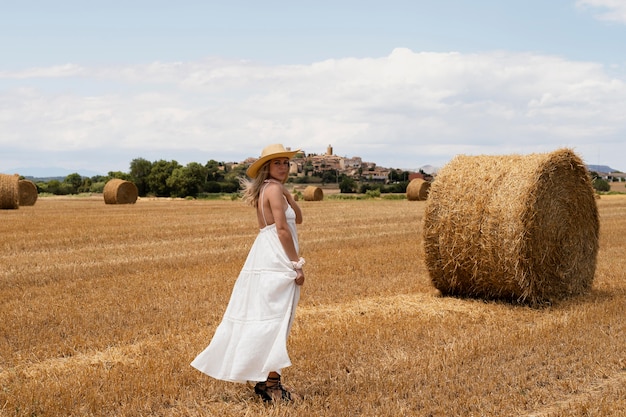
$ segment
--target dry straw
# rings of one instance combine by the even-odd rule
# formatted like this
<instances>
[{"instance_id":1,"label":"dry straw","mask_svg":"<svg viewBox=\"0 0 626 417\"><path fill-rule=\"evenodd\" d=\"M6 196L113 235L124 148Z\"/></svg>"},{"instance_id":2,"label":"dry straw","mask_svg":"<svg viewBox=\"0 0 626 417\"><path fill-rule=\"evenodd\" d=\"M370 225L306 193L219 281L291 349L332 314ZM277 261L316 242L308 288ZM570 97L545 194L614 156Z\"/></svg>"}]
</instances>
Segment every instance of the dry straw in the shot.
<instances>
[{"instance_id":1,"label":"dry straw","mask_svg":"<svg viewBox=\"0 0 626 417\"><path fill-rule=\"evenodd\" d=\"M424 238L425 260L432 282L443 294L484 298L494 298L536 304L550 302L586 292L592 286L598 253L599 216L589 174L581 159L568 149L561 149L547 154L496 156L457 156L440 171L430 189L424 216Z\"/></svg>"},{"instance_id":2,"label":"dry straw","mask_svg":"<svg viewBox=\"0 0 626 417\"><path fill-rule=\"evenodd\" d=\"M422 201L427 199L430 186L430 182L424 180L420 178L416 178L411 180L407 187L406 192L406 196L409 201Z\"/></svg>"},{"instance_id":3,"label":"dry straw","mask_svg":"<svg viewBox=\"0 0 626 417\"><path fill-rule=\"evenodd\" d=\"M138 197L138 190L135 184L129 181L118 179L110 179L105 185L103 192L104 199L106 204L131 204L135 203Z\"/></svg>"},{"instance_id":4,"label":"dry straw","mask_svg":"<svg viewBox=\"0 0 626 417\"><path fill-rule=\"evenodd\" d=\"M307 186L304 191L303 193L303 197L305 201L322 201L324 196L323 190L321 188L314 186Z\"/></svg>"},{"instance_id":5,"label":"dry straw","mask_svg":"<svg viewBox=\"0 0 626 417\"><path fill-rule=\"evenodd\" d=\"M0 209L19 209L19 178L18 174L14 175L0 174Z\"/></svg>"},{"instance_id":6,"label":"dry straw","mask_svg":"<svg viewBox=\"0 0 626 417\"><path fill-rule=\"evenodd\" d=\"M19 206L32 206L36 203L38 196L37 188L34 182L25 179L23 180L19 180L18 184L19 196Z\"/></svg>"}]
</instances>

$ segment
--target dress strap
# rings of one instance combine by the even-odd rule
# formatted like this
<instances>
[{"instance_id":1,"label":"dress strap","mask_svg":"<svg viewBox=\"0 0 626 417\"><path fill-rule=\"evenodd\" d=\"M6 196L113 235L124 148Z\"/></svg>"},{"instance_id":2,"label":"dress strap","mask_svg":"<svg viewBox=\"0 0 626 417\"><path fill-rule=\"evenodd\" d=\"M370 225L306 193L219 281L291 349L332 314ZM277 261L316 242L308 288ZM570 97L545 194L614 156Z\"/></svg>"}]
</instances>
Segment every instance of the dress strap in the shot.
<instances>
[{"instance_id":1,"label":"dress strap","mask_svg":"<svg viewBox=\"0 0 626 417\"><path fill-rule=\"evenodd\" d=\"M264 193L265 189L269 183L267 180L263 185L262 189L261 190L261 199L260 197L261 202L262 214L263 220L265 224L265 227L267 227L267 223L264 212L264 202L263 197L264 199Z\"/></svg>"}]
</instances>

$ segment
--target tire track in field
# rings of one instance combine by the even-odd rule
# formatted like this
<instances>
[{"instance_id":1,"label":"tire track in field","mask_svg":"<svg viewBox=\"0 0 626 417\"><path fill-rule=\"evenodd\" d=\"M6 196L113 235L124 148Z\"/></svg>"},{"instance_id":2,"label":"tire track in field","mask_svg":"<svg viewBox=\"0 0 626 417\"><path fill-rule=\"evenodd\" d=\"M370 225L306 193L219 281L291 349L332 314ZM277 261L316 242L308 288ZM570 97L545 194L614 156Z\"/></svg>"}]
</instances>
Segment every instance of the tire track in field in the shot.
<instances>
[{"instance_id":1,"label":"tire track in field","mask_svg":"<svg viewBox=\"0 0 626 417\"><path fill-rule=\"evenodd\" d=\"M545 406L526 415L525 417L546 417L554 413L560 412L571 406L588 402L593 402L594 399L601 397L606 390L610 388L626 385L626 370L623 369L607 378L597 379L589 384L585 387L559 401Z\"/></svg>"}]
</instances>

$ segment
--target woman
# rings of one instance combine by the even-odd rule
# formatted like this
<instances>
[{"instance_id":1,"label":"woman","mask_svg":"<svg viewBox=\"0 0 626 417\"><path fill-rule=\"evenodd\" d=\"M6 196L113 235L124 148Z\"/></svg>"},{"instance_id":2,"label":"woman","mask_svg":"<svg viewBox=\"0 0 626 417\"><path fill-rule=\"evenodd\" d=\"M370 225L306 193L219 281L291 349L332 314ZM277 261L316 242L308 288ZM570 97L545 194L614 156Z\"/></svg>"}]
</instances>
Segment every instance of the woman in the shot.
<instances>
[{"instance_id":1,"label":"woman","mask_svg":"<svg viewBox=\"0 0 626 417\"><path fill-rule=\"evenodd\" d=\"M279 143L264 148L261 157L248 168L246 173L253 181L244 180L244 201L255 207L260 230L234 286L228 306L209 346L195 358L191 365L202 372L217 379L235 382L256 381L255 393L268 403L278 399L291 401L291 394L282 386L280 377L282 369L291 365L286 346L288 334L291 328L300 293L300 286L304 283L303 258L299 257L296 224L303 222L301 209L283 185L289 175L289 161L298 151L288 151Z\"/></svg>"}]
</instances>

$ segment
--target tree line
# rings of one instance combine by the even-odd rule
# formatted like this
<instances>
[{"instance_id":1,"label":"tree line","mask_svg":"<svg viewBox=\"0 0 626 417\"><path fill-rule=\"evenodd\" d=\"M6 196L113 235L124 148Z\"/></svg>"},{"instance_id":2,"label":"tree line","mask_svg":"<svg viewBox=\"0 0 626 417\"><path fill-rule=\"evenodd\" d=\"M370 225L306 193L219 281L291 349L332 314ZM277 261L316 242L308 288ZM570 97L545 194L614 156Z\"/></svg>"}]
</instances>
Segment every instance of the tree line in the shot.
<instances>
[{"instance_id":1,"label":"tree line","mask_svg":"<svg viewBox=\"0 0 626 417\"><path fill-rule=\"evenodd\" d=\"M172 197L197 197L218 193L236 193L240 191L240 178L245 176L246 164L231 164L210 160L205 164L191 162L184 166L173 160L169 161L165 160L150 161L143 158L136 158L131 161L128 173L119 171L111 171L105 176L84 177L77 173L70 174L62 180L37 181L36 185L39 193L46 193L58 195L65 195L85 193L102 193L106 182L115 178L131 181L137 186L139 196ZM373 181L365 175L360 179L356 179L336 170L313 171L311 167L306 166L311 172L306 171L304 176L290 175L288 182L299 184L336 184L342 193L365 193L369 191L377 191L383 193L405 193L410 172L392 169L386 181Z\"/></svg>"},{"instance_id":2,"label":"tree line","mask_svg":"<svg viewBox=\"0 0 626 417\"><path fill-rule=\"evenodd\" d=\"M109 180L116 178L133 182L137 186L139 196L174 197L197 197L205 193L233 193L239 190L239 177L245 174L245 167L235 165L225 164L211 159L205 164L191 162L184 166L174 160L169 161L165 160L150 161L143 158L137 158L131 161L129 172L111 171L105 176L84 177L77 173L70 174L62 180L37 181L36 185L39 193L49 193L57 195L65 195L83 193L101 193Z\"/></svg>"},{"instance_id":3,"label":"tree line","mask_svg":"<svg viewBox=\"0 0 626 417\"><path fill-rule=\"evenodd\" d=\"M57 195L67 195L85 193L102 193L106 182L115 178L131 181L137 186L139 196L172 197L191 197L198 198L218 193L236 193L240 191L239 179L245 175L246 165L240 164L231 164L210 160L204 165L194 161L183 166L175 160L167 161L162 159L152 162L142 158L131 160L129 172L111 171L105 176L84 177L77 173L70 174L62 180L36 181L36 185L39 193L47 193ZM362 175L360 180L334 170L312 171L303 176L290 176L288 182L299 184L307 183L318 184L336 184L341 193L405 193L410 172L392 168L386 181L373 181ZM595 172L590 172L593 186L596 191L610 191L610 185Z\"/></svg>"}]
</instances>

